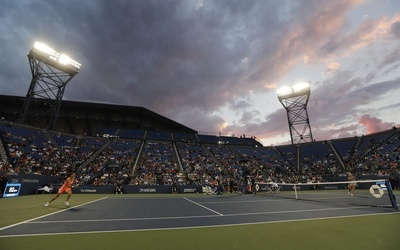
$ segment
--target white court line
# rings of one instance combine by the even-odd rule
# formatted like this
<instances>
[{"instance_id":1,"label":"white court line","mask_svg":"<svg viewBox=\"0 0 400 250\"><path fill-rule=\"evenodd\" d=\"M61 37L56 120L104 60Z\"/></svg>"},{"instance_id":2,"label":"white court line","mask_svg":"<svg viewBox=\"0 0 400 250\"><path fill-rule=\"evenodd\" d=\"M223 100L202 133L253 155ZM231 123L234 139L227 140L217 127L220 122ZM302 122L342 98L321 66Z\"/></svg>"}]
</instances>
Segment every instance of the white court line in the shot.
<instances>
[{"instance_id":1,"label":"white court line","mask_svg":"<svg viewBox=\"0 0 400 250\"><path fill-rule=\"evenodd\" d=\"M279 214L292 213L303 213L308 212L327 211L340 210L363 209L369 208L364 206L360 207L356 207L334 208L310 209L296 210L287 210L264 212L245 213L227 214L222 214L214 211L208 208L194 202L195 204L207 209L208 210L212 211L218 215L189 216L185 216L163 217L155 217L133 218L109 219L101 219L79 220L74 220L52 221L29 221L25 223L31 224L35 224L68 223L73 223L96 222L103 222L126 221L135 221L158 220L184 219L206 218L221 217L219 216L230 217L248 216L257 215Z\"/></svg>"},{"instance_id":2,"label":"white court line","mask_svg":"<svg viewBox=\"0 0 400 250\"><path fill-rule=\"evenodd\" d=\"M172 228L161 228L139 229L115 230L109 231L111 230L105 231L88 231L76 232L54 233L28 234L18 235L10 235L0 236L0 238L23 237L41 236L64 235L90 234L109 233L137 232L155 231L174 230L190 229L213 228L221 227L240 226L253 225L266 224L285 223L307 221L320 220L335 219L357 217L361 217L381 215L385 215L390 214L397 213L399 212L388 212L384 213L375 214L352 215L340 216L326 217L299 219L286 220L263 222L254 222L246 223L226 224L221 225L217 224L216 225L200 226L178 227Z\"/></svg>"},{"instance_id":3,"label":"white court line","mask_svg":"<svg viewBox=\"0 0 400 250\"><path fill-rule=\"evenodd\" d=\"M76 208L82 206L99 201L105 199L109 198L107 197L103 197L103 198L96 200L92 201L79 205L75 206L65 209L48 214L34 218L24 221L14 224L4 227L0 228L0 231L17 226L23 224L31 222L35 220L43 218L49 216L59 213L64 212L73 208Z\"/></svg>"},{"instance_id":4,"label":"white court line","mask_svg":"<svg viewBox=\"0 0 400 250\"><path fill-rule=\"evenodd\" d=\"M265 200L262 199L258 200L246 200L228 201L203 201L200 203L205 204L224 204L241 203L247 203L245 204L252 203L261 203L278 202L282 202L282 199L263 199Z\"/></svg>"},{"instance_id":5,"label":"white court line","mask_svg":"<svg viewBox=\"0 0 400 250\"><path fill-rule=\"evenodd\" d=\"M206 209L212 212L221 216L225 216L223 214L209 208L200 204L189 199L185 197L184 198L184 199L196 205Z\"/></svg>"},{"instance_id":6,"label":"white court line","mask_svg":"<svg viewBox=\"0 0 400 250\"><path fill-rule=\"evenodd\" d=\"M26 223L33 224L43 224L58 223L56 224L63 223L72 223L93 222L105 222L126 221L136 221L157 220L161 220L182 219L186 219L203 218L207 218L218 217L221 215L205 215L201 216L185 216L165 217L152 217L136 218L132 218L112 219L101 219L81 220L73 220L53 221L38 221L28 222Z\"/></svg>"}]
</instances>

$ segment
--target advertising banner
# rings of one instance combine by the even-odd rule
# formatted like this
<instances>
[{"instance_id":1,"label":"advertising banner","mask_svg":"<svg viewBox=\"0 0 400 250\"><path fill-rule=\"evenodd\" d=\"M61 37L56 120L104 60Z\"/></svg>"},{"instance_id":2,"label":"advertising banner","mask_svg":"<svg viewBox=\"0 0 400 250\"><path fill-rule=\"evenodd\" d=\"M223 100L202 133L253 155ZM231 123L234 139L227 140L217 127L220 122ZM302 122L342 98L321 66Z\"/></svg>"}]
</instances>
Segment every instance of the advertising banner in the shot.
<instances>
[{"instance_id":1,"label":"advertising banner","mask_svg":"<svg viewBox=\"0 0 400 250\"><path fill-rule=\"evenodd\" d=\"M5 189L3 196L4 197L15 197L19 195L21 188L21 184L15 184L7 183Z\"/></svg>"}]
</instances>

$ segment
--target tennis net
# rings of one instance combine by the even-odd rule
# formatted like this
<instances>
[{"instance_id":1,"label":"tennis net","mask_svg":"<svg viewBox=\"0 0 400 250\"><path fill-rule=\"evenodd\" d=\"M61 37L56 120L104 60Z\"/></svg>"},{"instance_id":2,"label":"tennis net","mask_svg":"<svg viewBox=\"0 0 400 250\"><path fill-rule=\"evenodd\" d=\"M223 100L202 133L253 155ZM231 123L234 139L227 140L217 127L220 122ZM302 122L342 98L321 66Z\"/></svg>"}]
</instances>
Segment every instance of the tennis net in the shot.
<instances>
[{"instance_id":1,"label":"tennis net","mask_svg":"<svg viewBox=\"0 0 400 250\"><path fill-rule=\"evenodd\" d=\"M256 183L257 195L261 195L277 197L289 199L304 200L310 201L352 205L359 206L384 207L391 207L398 210L398 208L395 195L393 193L390 182L387 180L382 179L380 180L360 180L351 182L347 181L339 182L303 183L294 184L282 183ZM354 191L349 190L349 185L355 185Z\"/></svg>"}]
</instances>

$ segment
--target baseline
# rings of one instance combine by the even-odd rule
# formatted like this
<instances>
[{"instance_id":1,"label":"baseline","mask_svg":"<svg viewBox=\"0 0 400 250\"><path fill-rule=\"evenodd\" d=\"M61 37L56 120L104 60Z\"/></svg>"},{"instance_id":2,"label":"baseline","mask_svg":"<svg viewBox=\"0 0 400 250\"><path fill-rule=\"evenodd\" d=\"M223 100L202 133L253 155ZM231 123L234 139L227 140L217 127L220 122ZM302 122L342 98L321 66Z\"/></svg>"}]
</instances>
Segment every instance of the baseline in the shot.
<instances>
[{"instance_id":1,"label":"baseline","mask_svg":"<svg viewBox=\"0 0 400 250\"><path fill-rule=\"evenodd\" d=\"M20 225L28 223L33 221L36 220L50 216L56 214L67 211L71 209L79 207L103 200L109 198L107 197L103 197L103 198L92 201L75 206L65 209L51 213L37 217L27 220L17 223L0 228L0 231L14 227Z\"/></svg>"}]
</instances>

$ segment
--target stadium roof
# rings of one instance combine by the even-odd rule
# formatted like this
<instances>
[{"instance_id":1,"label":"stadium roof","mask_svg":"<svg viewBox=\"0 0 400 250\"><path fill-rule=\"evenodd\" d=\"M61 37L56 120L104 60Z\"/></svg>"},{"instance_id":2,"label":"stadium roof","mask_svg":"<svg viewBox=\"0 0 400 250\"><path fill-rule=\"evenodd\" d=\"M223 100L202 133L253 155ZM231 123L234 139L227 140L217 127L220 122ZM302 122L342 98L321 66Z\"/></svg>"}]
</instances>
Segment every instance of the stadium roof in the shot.
<instances>
[{"instance_id":1,"label":"stadium roof","mask_svg":"<svg viewBox=\"0 0 400 250\"><path fill-rule=\"evenodd\" d=\"M107 128L120 128L142 130L164 131L188 133L196 133L198 132L179 123L147 109L143 107L87 102L63 100L55 128L56 131L80 135L78 134L94 135L97 130ZM21 110L26 97L14 96L0 95L0 115L1 119L13 122L18 123ZM34 108L30 113L29 118L25 122L26 125L37 127L45 127L43 116L45 115L43 105L48 105L48 102L40 99L35 99Z\"/></svg>"}]
</instances>

